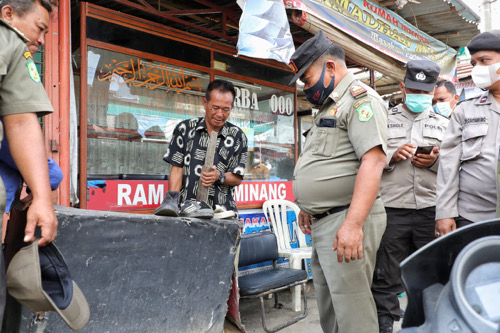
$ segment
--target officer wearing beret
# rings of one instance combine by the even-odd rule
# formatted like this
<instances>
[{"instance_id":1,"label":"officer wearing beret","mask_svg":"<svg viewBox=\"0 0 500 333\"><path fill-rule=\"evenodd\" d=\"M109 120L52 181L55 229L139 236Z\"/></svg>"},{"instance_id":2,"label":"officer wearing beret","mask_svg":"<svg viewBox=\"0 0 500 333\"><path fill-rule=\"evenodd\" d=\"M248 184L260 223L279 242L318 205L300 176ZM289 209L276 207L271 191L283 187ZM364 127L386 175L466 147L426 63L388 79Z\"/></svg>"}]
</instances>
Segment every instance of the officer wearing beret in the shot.
<instances>
[{"instance_id":1,"label":"officer wearing beret","mask_svg":"<svg viewBox=\"0 0 500 333\"><path fill-rule=\"evenodd\" d=\"M400 319L400 309L397 295L404 291L401 283L399 265L409 254L434 240L436 183L439 149L448 122L448 118L434 112L432 104L436 83L442 68L430 60L415 60L407 63L405 80L399 85L405 102L389 110L388 123L388 144L387 165L382 175L380 191L387 215L387 226L378 251L372 290L377 308L380 333L391 333L393 329L393 322Z\"/></svg>"},{"instance_id":2,"label":"officer wearing beret","mask_svg":"<svg viewBox=\"0 0 500 333\"><path fill-rule=\"evenodd\" d=\"M47 162L42 131L37 117L53 111L30 53L26 44L32 42L5 20L0 18L0 113L13 157L24 179L32 191L33 195L33 201L27 213L27 224L25 238L26 243L35 240L34 236L35 226L40 226L42 234L38 244L43 245L54 240L57 232L57 219L53 207ZM6 1L1 1L0 6L1 16L19 20L24 16L32 14L32 10L38 10L36 6L23 6L26 11L21 13L12 9L17 5L25 5L25 1L14 1L12 6ZM0 210L3 211L5 206L5 194L3 184L0 180ZM0 322L2 318L4 301L0 301ZM5 276L1 275L0 281L3 286ZM36 25L33 19L25 24ZM0 125L0 138L3 137L3 129ZM48 23L49 17L48 10L45 15Z\"/></svg>"},{"instance_id":3,"label":"officer wearing beret","mask_svg":"<svg viewBox=\"0 0 500 333\"><path fill-rule=\"evenodd\" d=\"M443 235L460 227L475 222L494 218L496 214L497 200L497 165L499 156L500 140L498 133L500 122L500 30L493 30L476 35L467 46L471 55L471 63L473 67L471 75L476 86L485 90L483 94L476 98L460 103L452 114L450 122L445 134L441 148L437 182L436 223L435 231L437 236Z\"/></svg>"},{"instance_id":4,"label":"officer wearing beret","mask_svg":"<svg viewBox=\"0 0 500 333\"><path fill-rule=\"evenodd\" d=\"M292 83L299 79L304 83L304 91L308 100L320 108L307 135L305 147L298 160L294 171L293 186L296 201L301 210L299 217L299 226L304 233L312 234L313 244L312 267L321 325L324 332L343 332L372 333L378 331L376 308L370 289L377 250L386 224L386 216L382 202L378 197L380 178L386 162L387 136L387 110L380 96L373 90L359 81L347 70L344 51L329 40L320 30L315 36L301 45L292 56L290 64L295 73Z\"/></svg>"}]
</instances>

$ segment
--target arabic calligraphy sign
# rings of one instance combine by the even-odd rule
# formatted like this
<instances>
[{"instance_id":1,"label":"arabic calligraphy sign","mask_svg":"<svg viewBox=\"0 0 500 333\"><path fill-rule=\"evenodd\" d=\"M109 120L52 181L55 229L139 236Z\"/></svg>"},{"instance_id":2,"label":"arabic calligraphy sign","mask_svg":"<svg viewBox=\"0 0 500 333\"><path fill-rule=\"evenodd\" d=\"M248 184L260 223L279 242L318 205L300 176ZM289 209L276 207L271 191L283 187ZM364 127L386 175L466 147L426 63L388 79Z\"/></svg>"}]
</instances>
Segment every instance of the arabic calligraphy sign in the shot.
<instances>
[{"instance_id":1,"label":"arabic calligraphy sign","mask_svg":"<svg viewBox=\"0 0 500 333\"><path fill-rule=\"evenodd\" d=\"M200 92L202 91L201 83L199 78L192 74L186 73L182 67L167 66L166 64L161 64L144 61L138 58L134 59L132 58L128 60L120 61L113 59L111 63L106 65L100 69L97 79L100 81L105 81L116 82L120 85L131 85L135 87L142 87L153 90L161 87L165 87L178 93L188 90ZM124 80L117 80L120 76Z\"/></svg>"}]
</instances>

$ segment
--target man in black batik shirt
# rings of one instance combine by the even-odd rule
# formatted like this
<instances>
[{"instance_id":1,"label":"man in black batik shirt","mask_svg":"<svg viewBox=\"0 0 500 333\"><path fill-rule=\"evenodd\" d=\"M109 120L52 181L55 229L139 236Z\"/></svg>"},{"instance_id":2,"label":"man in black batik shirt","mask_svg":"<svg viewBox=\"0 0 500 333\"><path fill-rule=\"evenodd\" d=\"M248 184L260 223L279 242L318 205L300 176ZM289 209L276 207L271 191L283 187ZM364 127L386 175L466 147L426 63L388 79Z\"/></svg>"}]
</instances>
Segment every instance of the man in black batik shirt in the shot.
<instances>
[{"instance_id":1,"label":"man in black batik shirt","mask_svg":"<svg viewBox=\"0 0 500 333\"><path fill-rule=\"evenodd\" d=\"M234 189L242 182L247 158L247 138L241 129L227 121L234 104L235 90L232 83L224 80L214 80L207 88L206 95L203 99L203 105L206 112L205 117L194 118L180 122L175 129L167 151L163 159L172 165L169 177L169 193L180 191L180 202L190 200L195 201L200 180L204 186L210 186L208 204L215 209L217 204L229 211L236 211L236 203L234 197ZM214 164L209 172L201 172L205 159L208 144L212 131L218 132L216 149L214 159Z\"/></svg>"}]
</instances>

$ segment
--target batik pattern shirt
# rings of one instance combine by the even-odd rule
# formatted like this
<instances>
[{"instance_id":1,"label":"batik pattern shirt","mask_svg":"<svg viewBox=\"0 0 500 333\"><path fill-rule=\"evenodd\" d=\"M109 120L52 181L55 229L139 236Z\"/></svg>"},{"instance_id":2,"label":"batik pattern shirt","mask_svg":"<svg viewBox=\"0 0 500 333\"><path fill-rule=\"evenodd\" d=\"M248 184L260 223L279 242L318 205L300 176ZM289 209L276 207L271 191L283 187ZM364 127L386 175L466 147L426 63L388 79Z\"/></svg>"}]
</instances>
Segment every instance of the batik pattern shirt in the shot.
<instances>
[{"instance_id":1,"label":"batik pattern shirt","mask_svg":"<svg viewBox=\"0 0 500 333\"><path fill-rule=\"evenodd\" d=\"M204 117L200 117L182 121L178 124L174 130L173 135L166 153L163 158L167 162L174 166L183 167L183 177L181 191L181 200L195 199L197 192L202 168L205 162L205 158L208 145L210 139ZM244 176L247 157L247 138L240 128L228 122L226 122L218 133L216 149L214 159L214 164L219 172L230 172L237 175ZM236 211L236 203L234 198L235 186L222 185L216 182L209 189L209 193L208 204L215 208L215 204L223 206L228 210L232 210Z\"/></svg>"}]
</instances>

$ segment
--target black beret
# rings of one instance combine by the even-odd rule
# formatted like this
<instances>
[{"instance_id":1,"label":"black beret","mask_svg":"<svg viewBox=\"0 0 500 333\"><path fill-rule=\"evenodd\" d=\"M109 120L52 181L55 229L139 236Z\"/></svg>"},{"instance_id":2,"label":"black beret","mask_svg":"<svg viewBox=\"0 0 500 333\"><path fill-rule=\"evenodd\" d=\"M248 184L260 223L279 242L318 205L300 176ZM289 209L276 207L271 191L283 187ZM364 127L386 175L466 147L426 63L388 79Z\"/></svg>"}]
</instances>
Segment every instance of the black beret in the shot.
<instances>
[{"instance_id":1,"label":"black beret","mask_svg":"<svg viewBox=\"0 0 500 333\"><path fill-rule=\"evenodd\" d=\"M324 53L333 44L324 34L320 29L315 36L306 41L296 50L292 56L289 64L290 68L294 71L295 75L289 84L292 85L296 80L300 78L310 65Z\"/></svg>"},{"instance_id":2,"label":"black beret","mask_svg":"<svg viewBox=\"0 0 500 333\"><path fill-rule=\"evenodd\" d=\"M500 30L491 30L486 32L481 33L472 38L472 40L468 43L467 47L471 55L479 51L484 50L500 51Z\"/></svg>"}]
</instances>

